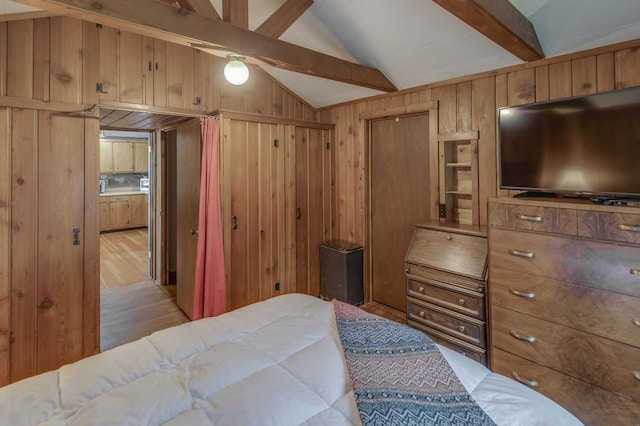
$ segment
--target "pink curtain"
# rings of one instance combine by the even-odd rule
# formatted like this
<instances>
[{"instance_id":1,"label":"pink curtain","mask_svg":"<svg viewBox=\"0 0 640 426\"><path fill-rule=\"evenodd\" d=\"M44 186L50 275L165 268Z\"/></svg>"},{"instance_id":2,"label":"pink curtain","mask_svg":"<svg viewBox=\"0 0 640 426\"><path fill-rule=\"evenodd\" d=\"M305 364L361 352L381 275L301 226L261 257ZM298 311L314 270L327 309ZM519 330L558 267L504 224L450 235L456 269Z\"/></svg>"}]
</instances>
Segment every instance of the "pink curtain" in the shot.
<instances>
[{"instance_id":1,"label":"pink curtain","mask_svg":"<svg viewBox=\"0 0 640 426\"><path fill-rule=\"evenodd\" d=\"M220 189L219 120L212 118L206 118L201 120L202 142L202 161L200 194L198 243L196 261L196 274L195 278L193 319L197 319L219 315L226 311L226 290L224 264L223 237L221 219Z\"/></svg>"}]
</instances>

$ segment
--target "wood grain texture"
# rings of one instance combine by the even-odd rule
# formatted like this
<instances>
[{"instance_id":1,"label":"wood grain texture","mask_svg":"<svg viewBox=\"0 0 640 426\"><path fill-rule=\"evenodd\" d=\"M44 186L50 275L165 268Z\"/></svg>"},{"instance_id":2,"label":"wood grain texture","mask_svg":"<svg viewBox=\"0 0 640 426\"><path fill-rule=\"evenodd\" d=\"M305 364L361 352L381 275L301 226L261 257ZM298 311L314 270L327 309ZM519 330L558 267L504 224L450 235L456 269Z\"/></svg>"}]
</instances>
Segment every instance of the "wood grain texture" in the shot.
<instances>
[{"instance_id":1,"label":"wood grain texture","mask_svg":"<svg viewBox=\"0 0 640 426\"><path fill-rule=\"evenodd\" d=\"M637 347L624 344L588 333L559 325L554 322L548 321L497 306L493 306L491 311L492 325L492 341L494 346L557 371L561 371L570 376L636 400L640 400L640 390L637 385L637 380L632 373L640 363L640 352ZM534 343L515 338L512 334L512 330L522 335L537 338ZM598 365L603 365L607 368L593 368Z\"/></svg>"},{"instance_id":2,"label":"wood grain texture","mask_svg":"<svg viewBox=\"0 0 640 426\"><path fill-rule=\"evenodd\" d=\"M82 21L66 17L55 17L51 18L50 50L50 95L52 101L67 102L81 105L83 97L82 93L83 85L83 61L82 57L83 27Z\"/></svg>"},{"instance_id":3,"label":"wood grain texture","mask_svg":"<svg viewBox=\"0 0 640 426\"><path fill-rule=\"evenodd\" d=\"M508 377L513 378L512 372L516 372L521 378L528 380L534 380L540 384L534 389L549 397L568 410L588 426L593 426L605 424L633 424L640 416L640 404L628 398L609 392L578 379L559 373L552 369L544 367L525 359L496 348L492 353L493 364L495 367L495 371Z\"/></svg>"},{"instance_id":4,"label":"wood grain texture","mask_svg":"<svg viewBox=\"0 0 640 426\"><path fill-rule=\"evenodd\" d=\"M10 383L10 376L11 300L11 256L10 247L12 228L11 224L12 196L11 192L12 184L11 153L12 149L11 142L11 117L9 108L0 108L0 171L0 219L0 386Z\"/></svg>"}]
</instances>

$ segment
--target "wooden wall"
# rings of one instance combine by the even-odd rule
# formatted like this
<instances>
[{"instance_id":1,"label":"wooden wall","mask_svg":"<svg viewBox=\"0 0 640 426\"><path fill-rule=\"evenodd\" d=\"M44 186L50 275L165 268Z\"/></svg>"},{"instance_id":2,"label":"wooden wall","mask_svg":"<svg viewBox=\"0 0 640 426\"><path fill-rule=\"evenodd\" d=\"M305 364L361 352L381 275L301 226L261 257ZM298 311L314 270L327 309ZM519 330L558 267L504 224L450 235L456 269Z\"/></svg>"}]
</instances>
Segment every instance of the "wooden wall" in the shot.
<instances>
[{"instance_id":1,"label":"wooden wall","mask_svg":"<svg viewBox=\"0 0 640 426\"><path fill-rule=\"evenodd\" d=\"M105 55L101 55L101 28L95 24L64 17L48 18L0 23L0 386L72 361L99 351L99 244L98 218L99 137L98 108L104 101L96 91L96 84L102 75ZM222 109L247 114L262 114L285 120L307 121L315 119L316 111L258 68L251 67L251 79L239 88L224 81L222 70L225 60L200 52L192 52L213 67L198 86L208 88L208 111ZM47 229L54 224L65 231L60 240L65 248L73 236L67 228L81 227L82 262L74 268L68 266L66 251L58 248L59 229ZM108 100L109 109L133 109L157 112L202 115L205 111L160 107L153 103L140 106L117 98ZM195 84L186 75L182 81L171 81L172 87L155 87L127 74L125 66L117 73L124 79L115 83L144 82L147 89L164 94L177 87ZM78 208L85 222L81 225L69 222L67 213ZM69 191L65 182L70 176L81 180L80 187ZM72 167L65 163L69 152L80 156ZM121 85L118 93L132 93ZM121 33L112 31L109 35L118 37ZM126 40L138 39L127 34ZM63 255L65 262L56 260Z\"/></svg>"},{"instance_id":2,"label":"wooden wall","mask_svg":"<svg viewBox=\"0 0 640 426\"><path fill-rule=\"evenodd\" d=\"M544 60L376 97L323 109L318 112L318 121L335 123L336 153L336 220L334 237L366 245L366 149L367 144L363 117L398 114L432 101L438 103L438 133L471 130L479 130L479 182L480 222L485 226L487 222L487 198L498 195L497 162L497 108L631 87L640 85L640 40L629 42L551 59ZM432 182L432 187L437 186L437 182Z\"/></svg>"}]
</instances>

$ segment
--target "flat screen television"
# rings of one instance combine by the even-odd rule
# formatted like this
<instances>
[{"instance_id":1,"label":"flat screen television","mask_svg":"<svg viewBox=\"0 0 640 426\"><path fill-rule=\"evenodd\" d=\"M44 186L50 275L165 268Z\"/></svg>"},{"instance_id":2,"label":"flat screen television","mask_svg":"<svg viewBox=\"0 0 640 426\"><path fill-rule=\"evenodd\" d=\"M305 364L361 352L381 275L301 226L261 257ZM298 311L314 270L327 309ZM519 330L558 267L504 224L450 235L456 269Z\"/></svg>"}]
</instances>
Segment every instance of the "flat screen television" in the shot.
<instances>
[{"instance_id":1,"label":"flat screen television","mask_svg":"<svg viewBox=\"0 0 640 426\"><path fill-rule=\"evenodd\" d=\"M523 190L532 195L539 193L563 194L589 197L640 198L640 88L634 88L499 109L498 126L499 182L502 189Z\"/></svg>"}]
</instances>

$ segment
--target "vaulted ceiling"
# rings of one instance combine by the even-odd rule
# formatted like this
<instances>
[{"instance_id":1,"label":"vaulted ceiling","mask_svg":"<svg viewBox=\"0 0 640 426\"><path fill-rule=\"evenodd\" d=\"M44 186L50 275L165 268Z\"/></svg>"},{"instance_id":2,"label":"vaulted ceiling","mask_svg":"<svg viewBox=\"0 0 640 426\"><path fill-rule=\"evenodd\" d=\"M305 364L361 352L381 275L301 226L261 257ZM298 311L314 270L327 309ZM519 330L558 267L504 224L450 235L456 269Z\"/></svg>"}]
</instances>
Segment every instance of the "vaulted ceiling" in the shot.
<instances>
[{"instance_id":1,"label":"vaulted ceiling","mask_svg":"<svg viewBox=\"0 0 640 426\"><path fill-rule=\"evenodd\" d=\"M218 55L225 55L230 52L244 54L311 105L318 108L400 89L404 89L517 64L543 57L550 57L624 41L640 38L640 0L306 0L22 0L18 2L0 0L0 12L7 15L42 10L71 15L124 27L132 22L152 36L174 33L178 40Z\"/></svg>"}]
</instances>

